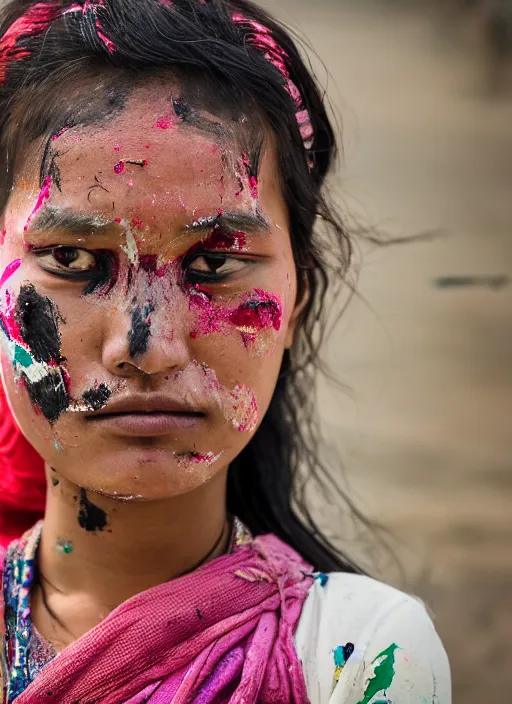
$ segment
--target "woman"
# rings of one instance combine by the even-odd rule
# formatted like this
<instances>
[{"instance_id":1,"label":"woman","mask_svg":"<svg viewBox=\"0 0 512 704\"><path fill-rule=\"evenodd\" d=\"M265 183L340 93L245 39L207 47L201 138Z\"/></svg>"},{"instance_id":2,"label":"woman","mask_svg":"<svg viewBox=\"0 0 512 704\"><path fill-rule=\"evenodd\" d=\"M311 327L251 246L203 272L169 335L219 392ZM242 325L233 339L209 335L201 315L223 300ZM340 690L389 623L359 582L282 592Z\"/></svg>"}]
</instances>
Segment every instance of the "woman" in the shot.
<instances>
[{"instance_id":1,"label":"woman","mask_svg":"<svg viewBox=\"0 0 512 704\"><path fill-rule=\"evenodd\" d=\"M244 0L96 0L41 2L11 0L2 8L0 63L0 209L2 217L0 338L4 389L1 491L2 539L8 547L3 564L2 668L4 703L85 702L305 703L450 702L449 670L444 650L422 605L410 597L359 574L320 533L294 489L299 467L315 477L321 472L311 414L311 397L328 275L340 282L351 253L343 227L324 201L322 188L335 152L335 140L320 94L287 32L261 10ZM44 523L41 496L43 475L47 485ZM317 219L325 223L323 235L313 229Z\"/></svg>"}]
</instances>

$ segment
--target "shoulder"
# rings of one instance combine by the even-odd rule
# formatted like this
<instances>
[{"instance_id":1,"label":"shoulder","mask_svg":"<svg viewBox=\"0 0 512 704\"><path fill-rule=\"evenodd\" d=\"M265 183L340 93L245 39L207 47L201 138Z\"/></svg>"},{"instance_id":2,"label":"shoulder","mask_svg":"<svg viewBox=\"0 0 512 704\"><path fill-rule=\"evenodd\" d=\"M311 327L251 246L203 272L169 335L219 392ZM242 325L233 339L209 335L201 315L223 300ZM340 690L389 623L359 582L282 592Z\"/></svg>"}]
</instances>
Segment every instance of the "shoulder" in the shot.
<instances>
[{"instance_id":1,"label":"shoulder","mask_svg":"<svg viewBox=\"0 0 512 704\"><path fill-rule=\"evenodd\" d=\"M334 573L327 576L327 581L317 579L309 592L296 633L296 648L304 669L311 704L369 704L391 700L395 704L412 704L428 701L437 704L451 704L450 672L446 654L432 621L423 604L415 598L380 582L360 575Z\"/></svg>"}]
</instances>

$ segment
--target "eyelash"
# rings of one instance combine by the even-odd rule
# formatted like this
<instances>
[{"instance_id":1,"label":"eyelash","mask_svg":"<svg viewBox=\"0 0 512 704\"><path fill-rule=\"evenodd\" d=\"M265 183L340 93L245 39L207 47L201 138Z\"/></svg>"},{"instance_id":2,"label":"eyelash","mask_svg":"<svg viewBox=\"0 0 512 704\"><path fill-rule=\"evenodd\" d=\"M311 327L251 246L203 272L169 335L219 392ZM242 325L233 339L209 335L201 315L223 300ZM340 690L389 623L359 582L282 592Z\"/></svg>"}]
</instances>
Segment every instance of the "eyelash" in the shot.
<instances>
[{"instance_id":1,"label":"eyelash","mask_svg":"<svg viewBox=\"0 0 512 704\"><path fill-rule=\"evenodd\" d=\"M62 246L45 247L39 248L33 247L29 248L38 260L45 256L50 254L54 256L60 252L72 250L78 252L84 252L93 256L95 260L95 265L88 269L83 270L63 269L56 271L39 264L40 267L49 274L55 277L76 282L83 282L87 284L84 290L84 294L92 293L100 289L104 292L110 291L117 281L119 267L117 255L111 250L88 250L71 246L61 245Z\"/></svg>"},{"instance_id":2,"label":"eyelash","mask_svg":"<svg viewBox=\"0 0 512 704\"><path fill-rule=\"evenodd\" d=\"M230 256L228 252L214 252L210 251L196 252L187 260L186 258L183 263L183 273L187 276L188 282L192 284L211 283L219 283L227 280L233 275L233 271L222 274L196 270L189 268L194 261L203 258L207 261L210 260L218 261L223 260L223 264L230 262L238 262L246 266L250 264L246 258Z\"/></svg>"}]
</instances>

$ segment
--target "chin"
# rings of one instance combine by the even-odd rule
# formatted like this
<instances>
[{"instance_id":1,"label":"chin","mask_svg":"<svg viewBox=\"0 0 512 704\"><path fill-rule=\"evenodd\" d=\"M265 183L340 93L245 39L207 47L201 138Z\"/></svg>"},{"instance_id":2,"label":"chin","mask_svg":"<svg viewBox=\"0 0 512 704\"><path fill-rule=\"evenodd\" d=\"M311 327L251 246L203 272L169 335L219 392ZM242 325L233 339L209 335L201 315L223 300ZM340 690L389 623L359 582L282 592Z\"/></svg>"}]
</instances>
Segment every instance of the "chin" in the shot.
<instances>
[{"instance_id":1,"label":"chin","mask_svg":"<svg viewBox=\"0 0 512 704\"><path fill-rule=\"evenodd\" d=\"M223 453L213 453L177 452L169 449L153 448L135 448L131 447L102 457L101 461L95 462L91 457L81 468L75 465L72 474L64 470L60 473L68 480L79 486L96 493L122 501L139 502L160 500L194 491L208 484L226 465Z\"/></svg>"}]
</instances>

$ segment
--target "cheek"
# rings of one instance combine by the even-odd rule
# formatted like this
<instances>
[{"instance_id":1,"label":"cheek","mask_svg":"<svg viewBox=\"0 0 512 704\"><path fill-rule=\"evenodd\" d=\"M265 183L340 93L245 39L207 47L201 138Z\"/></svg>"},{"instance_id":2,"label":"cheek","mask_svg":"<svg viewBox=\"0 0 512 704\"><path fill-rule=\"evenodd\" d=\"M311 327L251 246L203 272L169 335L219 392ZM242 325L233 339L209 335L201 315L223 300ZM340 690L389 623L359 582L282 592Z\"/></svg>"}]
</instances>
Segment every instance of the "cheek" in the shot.
<instances>
[{"instance_id":1,"label":"cheek","mask_svg":"<svg viewBox=\"0 0 512 704\"><path fill-rule=\"evenodd\" d=\"M236 335L241 345L251 352L265 352L270 353L274 347L279 347L279 341L290 314L283 315L283 300L280 296L257 288L245 294L235 303L218 303L213 298L213 294L205 287L195 286L189 293L189 306L193 316L193 327L189 336L194 339L213 334Z\"/></svg>"},{"instance_id":2,"label":"cheek","mask_svg":"<svg viewBox=\"0 0 512 704\"><path fill-rule=\"evenodd\" d=\"M68 409L70 401L69 390L69 377L63 364L64 360L61 349L60 325L62 321L59 311L51 299L40 294L32 284L21 286L16 298L7 287L2 292L0 308L0 333L4 356L11 364L11 372L14 382L24 386L35 410L44 416L49 423L54 423Z\"/></svg>"}]
</instances>

